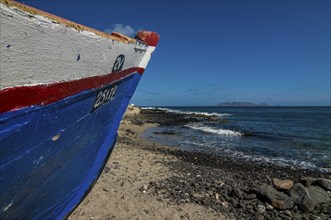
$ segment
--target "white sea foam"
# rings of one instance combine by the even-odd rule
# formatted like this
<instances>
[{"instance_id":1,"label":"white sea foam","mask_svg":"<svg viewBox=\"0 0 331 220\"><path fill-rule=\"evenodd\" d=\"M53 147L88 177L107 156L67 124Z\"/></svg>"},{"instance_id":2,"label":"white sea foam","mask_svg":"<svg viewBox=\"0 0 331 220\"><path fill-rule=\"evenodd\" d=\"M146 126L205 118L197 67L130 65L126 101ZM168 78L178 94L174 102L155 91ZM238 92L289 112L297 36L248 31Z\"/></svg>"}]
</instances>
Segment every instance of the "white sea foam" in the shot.
<instances>
[{"instance_id":1,"label":"white sea foam","mask_svg":"<svg viewBox=\"0 0 331 220\"><path fill-rule=\"evenodd\" d=\"M227 136L242 136L241 132L229 130L225 129L221 129L221 128L218 129L203 125L197 124L189 124L185 126L196 130L204 131L205 132L217 134Z\"/></svg>"},{"instance_id":2,"label":"white sea foam","mask_svg":"<svg viewBox=\"0 0 331 220\"><path fill-rule=\"evenodd\" d=\"M187 111L175 110L167 108L148 107L142 107L142 109L155 110L161 110L172 113L181 114L185 114L189 115L196 114L208 116L213 116L222 118L227 116L231 116L231 114L225 113L219 113L211 112L213 113L194 111Z\"/></svg>"},{"instance_id":3,"label":"white sea foam","mask_svg":"<svg viewBox=\"0 0 331 220\"><path fill-rule=\"evenodd\" d=\"M234 155L232 156L242 159L256 162L261 163L265 162L266 163L276 164L277 165L287 167L297 167L303 169L317 169L321 171L330 171L330 169L326 168L320 168L318 167L314 164L310 162L297 160L298 159L288 159L281 157L270 157L259 155L248 155L242 152L237 152L232 154Z\"/></svg>"},{"instance_id":4,"label":"white sea foam","mask_svg":"<svg viewBox=\"0 0 331 220\"><path fill-rule=\"evenodd\" d=\"M226 156L224 155L229 156L233 158L237 158L238 160L253 161L259 163L263 163L274 164L279 166L288 167L292 167L292 168L296 167L302 169L319 170L323 172L330 172L331 170L330 168L321 168L315 165L314 163L297 159L289 159L282 157L270 157L252 153L245 153L239 150L232 149L227 147L214 146L210 147L210 145L208 146L221 154L221 155ZM204 146L207 147L207 145Z\"/></svg>"},{"instance_id":5,"label":"white sea foam","mask_svg":"<svg viewBox=\"0 0 331 220\"><path fill-rule=\"evenodd\" d=\"M152 110L158 109L155 107L141 107L141 109Z\"/></svg>"}]
</instances>

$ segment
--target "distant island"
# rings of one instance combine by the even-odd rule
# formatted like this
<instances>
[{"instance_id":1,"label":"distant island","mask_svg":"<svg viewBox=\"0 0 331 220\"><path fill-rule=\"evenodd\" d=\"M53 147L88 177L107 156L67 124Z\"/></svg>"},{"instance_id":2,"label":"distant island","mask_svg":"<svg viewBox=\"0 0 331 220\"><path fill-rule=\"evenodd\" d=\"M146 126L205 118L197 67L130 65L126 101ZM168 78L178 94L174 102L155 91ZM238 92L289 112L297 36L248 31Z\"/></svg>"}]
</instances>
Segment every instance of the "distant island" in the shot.
<instances>
[{"instance_id":1,"label":"distant island","mask_svg":"<svg viewBox=\"0 0 331 220\"><path fill-rule=\"evenodd\" d=\"M261 107L265 106L269 106L268 104L264 103L257 104L248 102L237 102L233 101L235 102L226 102L217 104L217 106L226 106L237 107L241 106L243 107L256 106L261 106Z\"/></svg>"}]
</instances>

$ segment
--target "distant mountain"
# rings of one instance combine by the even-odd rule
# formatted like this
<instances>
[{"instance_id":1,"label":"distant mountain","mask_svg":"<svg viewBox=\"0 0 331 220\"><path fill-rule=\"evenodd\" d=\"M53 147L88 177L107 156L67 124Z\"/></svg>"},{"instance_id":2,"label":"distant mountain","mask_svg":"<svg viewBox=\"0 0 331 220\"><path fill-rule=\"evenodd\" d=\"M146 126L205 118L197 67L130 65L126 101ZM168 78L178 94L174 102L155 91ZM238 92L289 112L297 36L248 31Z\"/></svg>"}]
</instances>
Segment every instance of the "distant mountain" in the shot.
<instances>
[{"instance_id":1,"label":"distant mountain","mask_svg":"<svg viewBox=\"0 0 331 220\"><path fill-rule=\"evenodd\" d=\"M228 102L220 103L216 106L226 106L237 107L241 106L245 107L254 106L269 106L268 104L264 103L257 104L248 102L237 102L233 101L235 102Z\"/></svg>"}]
</instances>

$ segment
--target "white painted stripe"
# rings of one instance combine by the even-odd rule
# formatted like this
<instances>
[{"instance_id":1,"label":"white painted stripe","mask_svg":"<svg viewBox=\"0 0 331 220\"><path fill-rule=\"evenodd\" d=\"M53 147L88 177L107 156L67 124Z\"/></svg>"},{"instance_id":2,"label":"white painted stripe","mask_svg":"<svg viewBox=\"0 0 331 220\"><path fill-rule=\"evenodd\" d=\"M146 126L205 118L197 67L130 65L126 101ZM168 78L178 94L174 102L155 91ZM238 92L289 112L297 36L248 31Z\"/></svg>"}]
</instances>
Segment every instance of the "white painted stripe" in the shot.
<instances>
[{"instance_id":1,"label":"white painted stripe","mask_svg":"<svg viewBox=\"0 0 331 220\"><path fill-rule=\"evenodd\" d=\"M139 65L139 67L146 69L144 68L146 68L149 61L151 57L151 55L155 49L155 47L149 46L147 49L145 56L143 57Z\"/></svg>"}]
</instances>

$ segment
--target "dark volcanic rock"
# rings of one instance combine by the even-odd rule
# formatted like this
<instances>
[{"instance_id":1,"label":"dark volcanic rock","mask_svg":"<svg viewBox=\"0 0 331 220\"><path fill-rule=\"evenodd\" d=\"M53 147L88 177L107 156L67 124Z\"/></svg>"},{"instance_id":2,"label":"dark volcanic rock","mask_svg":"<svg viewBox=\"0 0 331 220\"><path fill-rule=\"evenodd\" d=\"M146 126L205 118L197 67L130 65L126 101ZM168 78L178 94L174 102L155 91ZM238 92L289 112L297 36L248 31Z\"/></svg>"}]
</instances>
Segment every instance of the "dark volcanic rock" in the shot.
<instances>
[{"instance_id":1,"label":"dark volcanic rock","mask_svg":"<svg viewBox=\"0 0 331 220\"><path fill-rule=\"evenodd\" d=\"M331 201L330 197L329 197L328 193L321 188L317 186L311 186L307 188L308 192L311 197L317 204L322 203L327 203Z\"/></svg>"},{"instance_id":2,"label":"dark volcanic rock","mask_svg":"<svg viewBox=\"0 0 331 220\"><path fill-rule=\"evenodd\" d=\"M265 200L271 204L274 207L278 209L289 209L293 207L293 203L289 196L288 196L284 193L278 191L273 188L272 186L264 184L265 185L260 186L256 188L256 192L258 196L259 197L263 200Z\"/></svg>"},{"instance_id":3,"label":"dark volcanic rock","mask_svg":"<svg viewBox=\"0 0 331 220\"><path fill-rule=\"evenodd\" d=\"M141 109L140 114L140 115L134 118L139 118L139 117L144 119L144 122L153 123L157 123L162 126L166 126L185 125L189 123L204 121L207 122L217 122L222 123L220 122L226 123L226 120L219 118L219 117L201 114L185 114L169 112L163 110L155 109Z\"/></svg>"},{"instance_id":4,"label":"dark volcanic rock","mask_svg":"<svg viewBox=\"0 0 331 220\"><path fill-rule=\"evenodd\" d=\"M311 185L313 182L317 180L317 178L307 177L302 177L300 181L300 183L301 183L305 186L307 187Z\"/></svg>"},{"instance_id":5,"label":"dark volcanic rock","mask_svg":"<svg viewBox=\"0 0 331 220\"><path fill-rule=\"evenodd\" d=\"M179 135L182 133L177 133L173 131L172 131L164 130L166 131L157 132L153 132L154 134L161 135Z\"/></svg>"},{"instance_id":6,"label":"dark volcanic rock","mask_svg":"<svg viewBox=\"0 0 331 220\"><path fill-rule=\"evenodd\" d=\"M318 179L311 184L316 185L317 185L326 190L331 191L331 179L321 178Z\"/></svg>"},{"instance_id":7,"label":"dark volcanic rock","mask_svg":"<svg viewBox=\"0 0 331 220\"><path fill-rule=\"evenodd\" d=\"M313 211L316 205L316 203L311 197L307 189L300 183L296 183L292 188L290 192L291 197L294 201L302 210L310 212Z\"/></svg>"}]
</instances>

